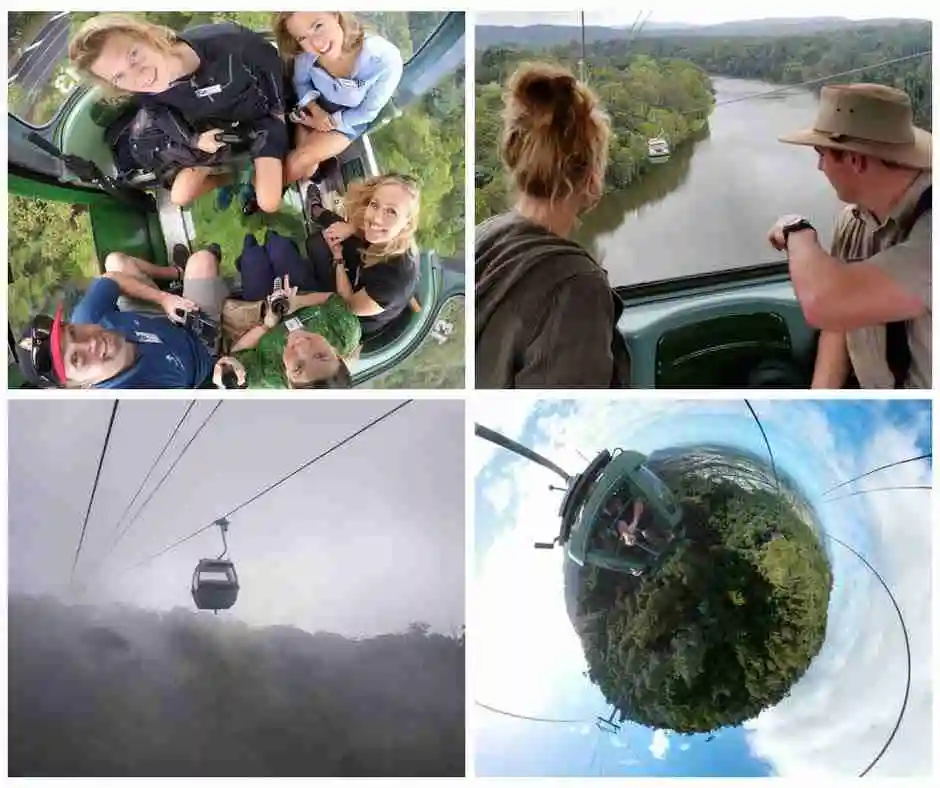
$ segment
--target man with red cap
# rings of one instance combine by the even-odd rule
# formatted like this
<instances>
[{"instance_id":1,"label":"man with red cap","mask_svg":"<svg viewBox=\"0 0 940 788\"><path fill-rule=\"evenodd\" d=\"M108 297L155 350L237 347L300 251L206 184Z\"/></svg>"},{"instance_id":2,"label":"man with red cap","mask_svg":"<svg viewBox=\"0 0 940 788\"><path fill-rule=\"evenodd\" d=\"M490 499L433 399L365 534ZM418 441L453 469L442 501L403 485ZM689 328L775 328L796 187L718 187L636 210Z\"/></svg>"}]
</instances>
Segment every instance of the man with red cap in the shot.
<instances>
[{"instance_id":1,"label":"man with red cap","mask_svg":"<svg viewBox=\"0 0 940 788\"><path fill-rule=\"evenodd\" d=\"M808 324L821 330L813 381L813 388L930 388L932 383L931 218L931 133L914 126L910 97L901 90L873 83L824 86L814 128L781 137L781 142L814 147L820 168L841 200L849 204L838 219L829 254L819 243L814 226L804 217L792 214L779 219L768 233L771 246L788 254L791 280Z\"/></svg>"},{"instance_id":2,"label":"man with red cap","mask_svg":"<svg viewBox=\"0 0 940 788\"><path fill-rule=\"evenodd\" d=\"M93 282L66 322L62 305L58 306L53 317L37 314L26 328L17 346L18 363L31 384L45 388L199 388L211 379L216 351L210 338L194 329L195 321L185 321L186 312L202 313L210 324L219 320L227 288L219 273L220 248L215 245L192 255L185 265L182 296L160 290L148 275L157 266L116 253L108 256L105 274ZM137 301L142 308L123 312L118 307L120 299Z\"/></svg>"}]
</instances>

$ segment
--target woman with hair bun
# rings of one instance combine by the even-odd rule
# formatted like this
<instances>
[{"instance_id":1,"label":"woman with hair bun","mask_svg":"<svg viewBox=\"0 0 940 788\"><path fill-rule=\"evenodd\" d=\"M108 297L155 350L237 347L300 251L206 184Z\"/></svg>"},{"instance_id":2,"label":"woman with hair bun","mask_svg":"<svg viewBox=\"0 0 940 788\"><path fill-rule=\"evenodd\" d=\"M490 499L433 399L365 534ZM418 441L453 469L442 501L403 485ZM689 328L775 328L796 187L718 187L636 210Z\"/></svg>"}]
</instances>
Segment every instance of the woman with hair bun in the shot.
<instances>
[{"instance_id":1,"label":"woman with hair bun","mask_svg":"<svg viewBox=\"0 0 940 788\"><path fill-rule=\"evenodd\" d=\"M509 80L504 100L501 158L517 195L513 210L485 221L476 228L476 382L478 388L613 388L629 385L629 360L625 344L615 327L623 306L610 287L606 272L581 246L570 239L580 216L595 206L603 193L610 126L593 93L567 70L550 64L522 65Z\"/></svg>"}]
</instances>

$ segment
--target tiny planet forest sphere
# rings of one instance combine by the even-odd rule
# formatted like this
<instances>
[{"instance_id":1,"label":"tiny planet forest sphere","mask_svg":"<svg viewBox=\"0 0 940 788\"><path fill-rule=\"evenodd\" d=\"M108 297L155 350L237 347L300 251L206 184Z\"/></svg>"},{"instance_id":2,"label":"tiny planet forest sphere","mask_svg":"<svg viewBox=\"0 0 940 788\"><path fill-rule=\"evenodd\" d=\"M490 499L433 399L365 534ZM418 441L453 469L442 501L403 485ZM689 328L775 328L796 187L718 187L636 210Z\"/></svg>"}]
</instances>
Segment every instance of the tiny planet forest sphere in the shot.
<instances>
[{"instance_id":1,"label":"tiny planet forest sphere","mask_svg":"<svg viewBox=\"0 0 940 788\"><path fill-rule=\"evenodd\" d=\"M710 446L658 452L647 459L644 467L662 482L682 513L668 522L653 496L610 479L596 481L605 500L586 504L580 515L592 520L576 524L574 531L584 528L596 551L612 556L632 556L634 571L614 571L596 562L581 565L566 554L565 587L569 616L582 641L590 677L623 720L680 733L704 733L743 723L781 701L807 670L825 641L832 572L815 514L801 492L758 459L734 449Z\"/></svg>"}]
</instances>

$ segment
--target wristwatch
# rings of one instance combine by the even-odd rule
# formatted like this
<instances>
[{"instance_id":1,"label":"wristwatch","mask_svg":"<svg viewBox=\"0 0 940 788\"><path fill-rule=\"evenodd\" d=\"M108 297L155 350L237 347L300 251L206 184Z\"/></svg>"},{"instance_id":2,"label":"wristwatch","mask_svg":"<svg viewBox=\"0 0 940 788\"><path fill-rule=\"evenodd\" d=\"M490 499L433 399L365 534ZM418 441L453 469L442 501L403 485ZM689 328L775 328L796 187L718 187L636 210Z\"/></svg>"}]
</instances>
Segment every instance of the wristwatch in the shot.
<instances>
[{"instance_id":1,"label":"wristwatch","mask_svg":"<svg viewBox=\"0 0 940 788\"><path fill-rule=\"evenodd\" d=\"M795 232L800 232L806 230L816 230L807 219L800 217L782 226L782 232L785 245L788 241L789 235Z\"/></svg>"}]
</instances>

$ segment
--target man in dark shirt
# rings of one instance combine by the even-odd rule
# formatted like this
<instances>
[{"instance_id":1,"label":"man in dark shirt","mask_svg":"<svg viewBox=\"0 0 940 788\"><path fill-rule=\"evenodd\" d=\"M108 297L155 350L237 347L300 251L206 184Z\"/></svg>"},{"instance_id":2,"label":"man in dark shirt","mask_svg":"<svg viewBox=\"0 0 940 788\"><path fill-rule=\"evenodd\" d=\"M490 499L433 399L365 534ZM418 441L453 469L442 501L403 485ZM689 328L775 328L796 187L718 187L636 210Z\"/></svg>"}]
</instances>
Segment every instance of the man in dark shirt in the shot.
<instances>
[{"instance_id":1,"label":"man in dark shirt","mask_svg":"<svg viewBox=\"0 0 940 788\"><path fill-rule=\"evenodd\" d=\"M228 289L219 275L219 255L216 248L192 254L185 267L182 297L160 290L153 280L174 271L114 252L106 260L106 273L92 284L74 310L69 322L65 322L61 304L53 317L38 315L32 320L17 348L21 368L29 381L41 387L82 388L198 388L211 378L215 352L193 331L180 324L179 312L197 311L218 322ZM143 303L142 308L134 311L120 311L118 304L122 297ZM146 310L149 304L159 307L163 314Z\"/></svg>"}]
</instances>

